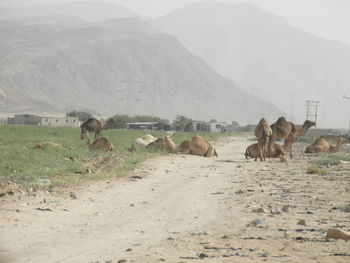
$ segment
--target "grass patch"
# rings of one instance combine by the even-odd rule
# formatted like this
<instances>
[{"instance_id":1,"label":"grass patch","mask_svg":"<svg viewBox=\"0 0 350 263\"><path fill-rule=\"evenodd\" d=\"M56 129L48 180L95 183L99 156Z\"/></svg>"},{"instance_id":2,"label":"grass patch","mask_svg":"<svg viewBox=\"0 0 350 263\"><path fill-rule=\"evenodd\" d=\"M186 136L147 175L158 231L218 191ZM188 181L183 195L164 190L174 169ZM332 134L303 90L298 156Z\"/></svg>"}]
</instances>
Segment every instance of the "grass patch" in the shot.
<instances>
[{"instance_id":1,"label":"grass patch","mask_svg":"<svg viewBox=\"0 0 350 263\"><path fill-rule=\"evenodd\" d=\"M312 166L308 167L306 172L309 174L315 174L326 175L327 173L328 172L324 169L316 166Z\"/></svg>"},{"instance_id":2,"label":"grass patch","mask_svg":"<svg viewBox=\"0 0 350 263\"><path fill-rule=\"evenodd\" d=\"M85 180L101 178L110 178L122 176L134 169L137 164L149 158L168 153L164 151L159 151L139 150L132 154L127 150L131 145L135 138L141 137L145 134L149 133L156 137L163 137L165 132L157 131L117 130L106 130L102 132L102 136L106 137L115 147L114 153L99 152L91 152L80 138L80 128L60 127L20 126L0 126L0 184L9 181L20 185L25 188L34 187L38 188L70 184L80 182ZM62 145L62 149L53 148L41 149L33 149L36 143L48 141ZM185 139L192 137L195 133L187 133L177 132L173 139L175 143L179 143ZM209 140L215 140L222 136L221 134L215 134L203 133L202 136Z\"/></svg>"},{"instance_id":3,"label":"grass patch","mask_svg":"<svg viewBox=\"0 0 350 263\"><path fill-rule=\"evenodd\" d=\"M350 203L344 205L339 207L339 209L343 211L344 212L350 213Z\"/></svg>"},{"instance_id":4,"label":"grass patch","mask_svg":"<svg viewBox=\"0 0 350 263\"><path fill-rule=\"evenodd\" d=\"M349 162L350 161L350 157L348 156L342 156L334 154L331 154L326 157L321 159L311 162L317 165L337 165L341 164L341 161L345 161Z\"/></svg>"}]
</instances>

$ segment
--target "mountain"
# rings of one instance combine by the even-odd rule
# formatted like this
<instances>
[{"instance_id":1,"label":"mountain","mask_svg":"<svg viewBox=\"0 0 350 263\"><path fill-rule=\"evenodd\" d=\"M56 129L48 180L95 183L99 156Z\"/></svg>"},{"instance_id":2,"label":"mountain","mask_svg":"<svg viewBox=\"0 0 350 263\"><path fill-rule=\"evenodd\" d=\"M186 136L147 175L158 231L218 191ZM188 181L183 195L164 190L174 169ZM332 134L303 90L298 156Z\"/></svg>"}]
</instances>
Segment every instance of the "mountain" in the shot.
<instances>
[{"instance_id":1,"label":"mountain","mask_svg":"<svg viewBox=\"0 0 350 263\"><path fill-rule=\"evenodd\" d=\"M74 17L79 18L86 21L96 21L110 19L129 17L138 17L142 16L134 12L129 9L119 5L113 3L100 1L98 2L85 2L58 3L31 5L10 6L6 6L0 7L0 20L12 20L43 16L47 17L54 16L70 16Z\"/></svg>"},{"instance_id":2,"label":"mountain","mask_svg":"<svg viewBox=\"0 0 350 263\"><path fill-rule=\"evenodd\" d=\"M347 127L349 118L349 102L343 99L341 95L349 95L350 77L348 70L350 63L350 47L339 42L326 40L295 28L282 18L259 8L252 4L243 3L230 5L221 3L209 2L199 2L176 10L169 14L154 20L153 24L165 32L175 35L190 51L204 60L208 65L221 74L235 81L241 88L250 93L261 97L279 107L299 122L305 121L306 111L304 104L306 100L319 100L318 119L320 125L324 127ZM264 116L271 120L270 116Z\"/></svg>"},{"instance_id":3,"label":"mountain","mask_svg":"<svg viewBox=\"0 0 350 263\"><path fill-rule=\"evenodd\" d=\"M22 24L18 21L0 23L0 35L2 36L0 44L0 110L8 112L53 112L64 113L71 110L86 110L108 116L118 113L154 115L170 119L180 114L196 119L214 119L250 123L256 123L262 115L278 117L283 114L278 108L255 96L249 95L232 81L219 75L198 58L191 53L173 36L159 32L142 20L134 18L125 18L93 23L77 22L75 26L68 27L65 18L59 19L55 17L49 21L61 21L54 25L50 23L29 23L27 19Z\"/></svg>"}]
</instances>

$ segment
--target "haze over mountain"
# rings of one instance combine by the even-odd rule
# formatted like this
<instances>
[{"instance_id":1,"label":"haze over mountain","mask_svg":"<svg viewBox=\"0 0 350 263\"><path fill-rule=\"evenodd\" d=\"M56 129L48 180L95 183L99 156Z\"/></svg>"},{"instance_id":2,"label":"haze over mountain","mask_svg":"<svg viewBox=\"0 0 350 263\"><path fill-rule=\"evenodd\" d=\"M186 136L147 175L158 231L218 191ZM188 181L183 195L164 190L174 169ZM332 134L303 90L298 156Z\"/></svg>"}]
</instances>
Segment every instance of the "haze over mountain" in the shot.
<instances>
[{"instance_id":1,"label":"haze over mountain","mask_svg":"<svg viewBox=\"0 0 350 263\"><path fill-rule=\"evenodd\" d=\"M171 119L180 114L197 119L209 119L214 118L219 120L236 121L243 123L256 123L262 114L276 118L283 114L278 108L241 90L234 82L221 76L209 67L200 59L192 54L173 36L156 31L146 22L135 18L114 19L97 23L86 23L70 17L55 17L36 18L32 20L0 22L0 47L0 108L2 112L29 112L64 113L71 110L87 110L108 116L118 113L154 115Z\"/></svg>"},{"instance_id":2,"label":"haze over mountain","mask_svg":"<svg viewBox=\"0 0 350 263\"><path fill-rule=\"evenodd\" d=\"M210 2L201 2L178 9L165 16L155 19L154 24L163 30L176 36L192 52L202 58L209 65L221 74L235 81L248 92L262 97L278 106L291 115L299 122L305 120L306 113L304 103L308 99L320 99L321 107L319 111L319 124L324 127L347 127L349 116L349 103L341 97L349 93L350 77L347 70L350 63L350 49L347 45L334 41L329 41L300 30L290 25L287 21L280 17L265 11L252 4L236 4L232 5Z\"/></svg>"},{"instance_id":3,"label":"haze over mountain","mask_svg":"<svg viewBox=\"0 0 350 263\"><path fill-rule=\"evenodd\" d=\"M136 13L125 7L109 2L105 2L101 1L97 2L80 1L78 2L56 3L32 5L28 5L12 6L11 5L0 7L0 20L11 20L35 17L50 16L72 16L83 20L90 21L96 21L128 17L140 17L140 15Z\"/></svg>"}]
</instances>

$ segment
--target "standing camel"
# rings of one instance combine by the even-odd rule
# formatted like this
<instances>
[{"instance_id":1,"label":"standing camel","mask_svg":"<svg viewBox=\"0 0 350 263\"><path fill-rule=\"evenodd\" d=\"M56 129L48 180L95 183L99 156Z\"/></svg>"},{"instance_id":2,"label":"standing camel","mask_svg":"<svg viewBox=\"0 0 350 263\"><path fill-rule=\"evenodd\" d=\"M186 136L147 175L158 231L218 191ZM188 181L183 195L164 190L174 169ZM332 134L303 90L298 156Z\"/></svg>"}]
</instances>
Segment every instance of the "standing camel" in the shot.
<instances>
[{"instance_id":1,"label":"standing camel","mask_svg":"<svg viewBox=\"0 0 350 263\"><path fill-rule=\"evenodd\" d=\"M296 129L295 137L297 138L303 136L308 130L309 129L313 126L316 126L316 123L313 121L306 120L303 124L301 128L297 130Z\"/></svg>"},{"instance_id":2,"label":"standing camel","mask_svg":"<svg viewBox=\"0 0 350 263\"><path fill-rule=\"evenodd\" d=\"M292 145L297 139L299 137L305 134L309 128L316 125L316 123L312 121L306 120L301 128L297 130L296 129L295 125L291 122L287 121L284 117L280 117L275 123L271 125L271 128L273 132L273 134L269 142L268 148L269 150L269 154L271 154L272 145L276 140L280 139L284 139L284 153L289 152L292 159L292 153Z\"/></svg>"},{"instance_id":3,"label":"standing camel","mask_svg":"<svg viewBox=\"0 0 350 263\"><path fill-rule=\"evenodd\" d=\"M103 122L94 118L90 118L82 124L81 123L80 129L81 127L81 138L83 141L83 135L86 134L87 131L93 133L95 133L94 139L95 137L95 139L99 137L101 131L103 130L104 126Z\"/></svg>"},{"instance_id":4,"label":"standing camel","mask_svg":"<svg viewBox=\"0 0 350 263\"><path fill-rule=\"evenodd\" d=\"M284 146L283 150L285 154L289 149L290 153L290 157L292 158L292 144L295 140L294 136L296 131L295 125L291 122L287 121L284 117L280 117L277 121L270 126L272 130L272 135L269 141L268 146L268 155L269 157L272 153L272 145L279 139L284 139Z\"/></svg>"},{"instance_id":5,"label":"standing camel","mask_svg":"<svg viewBox=\"0 0 350 263\"><path fill-rule=\"evenodd\" d=\"M269 139L272 135L272 130L269 124L265 118L261 118L261 119L256 127L255 132L255 136L257 137L258 143L258 156L260 157L260 161L265 161L265 158Z\"/></svg>"}]
</instances>

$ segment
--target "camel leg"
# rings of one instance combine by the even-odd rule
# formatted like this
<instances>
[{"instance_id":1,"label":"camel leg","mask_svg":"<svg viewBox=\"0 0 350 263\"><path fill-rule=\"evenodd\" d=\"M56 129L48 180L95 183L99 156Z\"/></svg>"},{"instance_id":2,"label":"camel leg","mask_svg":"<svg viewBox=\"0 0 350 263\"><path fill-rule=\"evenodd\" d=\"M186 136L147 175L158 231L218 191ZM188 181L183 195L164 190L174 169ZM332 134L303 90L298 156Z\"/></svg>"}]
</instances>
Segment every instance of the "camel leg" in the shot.
<instances>
[{"instance_id":1,"label":"camel leg","mask_svg":"<svg viewBox=\"0 0 350 263\"><path fill-rule=\"evenodd\" d=\"M262 140L258 141L258 156L260 159L260 161L263 161L263 150L262 141L260 141Z\"/></svg>"}]
</instances>

